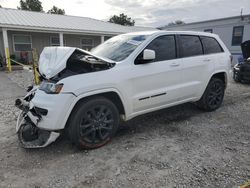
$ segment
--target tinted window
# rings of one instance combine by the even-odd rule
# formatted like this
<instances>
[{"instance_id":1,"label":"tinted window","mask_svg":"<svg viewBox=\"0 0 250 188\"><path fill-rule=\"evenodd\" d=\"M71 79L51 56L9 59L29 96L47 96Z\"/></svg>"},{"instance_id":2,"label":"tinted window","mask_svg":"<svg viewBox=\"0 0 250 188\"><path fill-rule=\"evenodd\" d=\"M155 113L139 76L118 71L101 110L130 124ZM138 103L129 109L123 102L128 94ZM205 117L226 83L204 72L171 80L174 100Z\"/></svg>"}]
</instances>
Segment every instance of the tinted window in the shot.
<instances>
[{"instance_id":1,"label":"tinted window","mask_svg":"<svg viewBox=\"0 0 250 188\"><path fill-rule=\"evenodd\" d=\"M176 58L175 38L174 36L169 35L167 36L161 36L153 40L145 49L150 49L155 51L156 57L154 61L159 61L168 60Z\"/></svg>"},{"instance_id":2,"label":"tinted window","mask_svg":"<svg viewBox=\"0 0 250 188\"><path fill-rule=\"evenodd\" d=\"M185 35L181 35L180 38L181 52L181 56L183 57L187 57L199 55L203 54L202 46L200 40L198 36Z\"/></svg>"},{"instance_id":3,"label":"tinted window","mask_svg":"<svg viewBox=\"0 0 250 188\"><path fill-rule=\"evenodd\" d=\"M204 53L207 54L215 53L219 53L223 51L221 47L217 41L216 40L216 39L209 37L201 37L202 42L204 50Z\"/></svg>"},{"instance_id":4,"label":"tinted window","mask_svg":"<svg viewBox=\"0 0 250 188\"><path fill-rule=\"evenodd\" d=\"M234 27L233 30L232 42L232 46L240 46L242 42L243 36L243 34L244 26L236 26L238 27Z\"/></svg>"}]
</instances>

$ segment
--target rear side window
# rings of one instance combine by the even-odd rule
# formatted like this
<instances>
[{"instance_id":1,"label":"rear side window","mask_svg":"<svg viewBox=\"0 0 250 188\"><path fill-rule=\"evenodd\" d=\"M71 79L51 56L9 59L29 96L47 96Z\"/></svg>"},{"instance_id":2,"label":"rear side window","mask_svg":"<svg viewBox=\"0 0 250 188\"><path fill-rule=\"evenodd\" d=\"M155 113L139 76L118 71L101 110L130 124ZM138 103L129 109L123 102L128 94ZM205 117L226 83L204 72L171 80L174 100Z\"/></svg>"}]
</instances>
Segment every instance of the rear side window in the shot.
<instances>
[{"instance_id":1,"label":"rear side window","mask_svg":"<svg viewBox=\"0 0 250 188\"><path fill-rule=\"evenodd\" d=\"M188 57L192 56L201 55L203 54L203 51L201 42L198 36L184 35L180 35L180 39L181 53L181 57Z\"/></svg>"},{"instance_id":2,"label":"rear side window","mask_svg":"<svg viewBox=\"0 0 250 188\"><path fill-rule=\"evenodd\" d=\"M216 39L210 37L206 37L202 36L201 39L203 46L205 55L206 54L218 53L223 52L223 50L219 44Z\"/></svg>"},{"instance_id":3,"label":"rear side window","mask_svg":"<svg viewBox=\"0 0 250 188\"><path fill-rule=\"evenodd\" d=\"M167 36L162 36L158 37L151 42L145 49L147 49L154 50L156 55L154 62L158 61L162 61L166 60L175 59L176 57L175 37L176 36L170 35L165 35Z\"/></svg>"}]
</instances>

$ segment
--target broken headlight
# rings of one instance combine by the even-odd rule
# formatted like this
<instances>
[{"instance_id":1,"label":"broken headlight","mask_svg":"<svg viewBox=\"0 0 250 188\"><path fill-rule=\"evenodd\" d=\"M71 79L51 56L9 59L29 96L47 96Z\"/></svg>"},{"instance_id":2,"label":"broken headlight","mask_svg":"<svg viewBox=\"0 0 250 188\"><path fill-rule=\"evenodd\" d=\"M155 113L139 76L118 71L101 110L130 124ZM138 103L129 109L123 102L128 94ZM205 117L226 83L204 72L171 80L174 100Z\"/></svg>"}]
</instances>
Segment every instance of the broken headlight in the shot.
<instances>
[{"instance_id":1,"label":"broken headlight","mask_svg":"<svg viewBox=\"0 0 250 188\"><path fill-rule=\"evenodd\" d=\"M59 94L61 91L63 87L63 86L62 82L61 84L57 84L48 82L42 82L39 88L41 90L47 93L48 94Z\"/></svg>"},{"instance_id":2,"label":"broken headlight","mask_svg":"<svg viewBox=\"0 0 250 188\"><path fill-rule=\"evenodd\" d=\"M240 65L238 64L237 63L234 67L234 69L238 71L240 69Z\"/></svg>"}]
</instances>

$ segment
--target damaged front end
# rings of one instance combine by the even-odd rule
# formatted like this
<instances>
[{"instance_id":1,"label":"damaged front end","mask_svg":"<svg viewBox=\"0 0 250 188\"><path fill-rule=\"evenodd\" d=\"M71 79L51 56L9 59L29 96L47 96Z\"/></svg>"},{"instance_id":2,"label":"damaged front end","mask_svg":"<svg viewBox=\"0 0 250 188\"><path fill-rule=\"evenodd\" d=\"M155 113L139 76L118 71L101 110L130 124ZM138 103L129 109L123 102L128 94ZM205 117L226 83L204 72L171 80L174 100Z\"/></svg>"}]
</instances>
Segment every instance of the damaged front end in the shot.
<instances>
[{"instance_id":1,"label":"damaged front end","mask_svg":"<svg viewBox=\"0 0 250 188\"><path fill-rule=\"evenodd\" d=\"M42 117L42 116L47 115L47 110L45 109L38 108L30 105L30 102L34 96L37 89L37 87L33 87L23 99L16 99L15 104L16 108L17 106L21 111L19 114L17 121L16 128L16 133L18 134L18 138L22 147L27 148L38 148L45 147L53 142L59 137L60 133L56 132L39 129L37 126Z\"/></svg>"},{"instance_id":2,"label":"damaged front end","mask_svg":"<svg viewBox=\"0 0 250 188\"><path fill-rule=\"evenodd\" d=\"M17 120L16 129L21 146L25 148L39 148L44 147L55 141L63 130L65 125L62 118L65 117L73 99L76 97L73 92L63 92L64 82L63 80L69 77L80 74L84 74L107 70L115 66L115 63L111 60L96 56L88 52L81 49L68 47L46 47L40 55L39 64L39 71L41 83L39 86L30 87L27 91L27 94L24 98L15 100L15 106L21 110Z\"/></svg>"}]
</instances>

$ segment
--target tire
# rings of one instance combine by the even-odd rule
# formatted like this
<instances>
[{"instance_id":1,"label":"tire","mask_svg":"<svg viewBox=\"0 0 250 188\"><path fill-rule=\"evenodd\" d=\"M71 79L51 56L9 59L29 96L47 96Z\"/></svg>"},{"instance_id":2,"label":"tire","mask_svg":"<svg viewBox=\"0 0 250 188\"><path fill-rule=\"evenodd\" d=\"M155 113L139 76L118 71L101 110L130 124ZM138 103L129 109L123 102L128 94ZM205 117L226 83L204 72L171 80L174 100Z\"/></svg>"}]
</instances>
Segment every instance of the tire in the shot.
<instances>
[{"instance_id":1,"label":"tire","mask_svg":"<svg viewBox=\"0 0 250 188\"><path fill-rule=\"evenodd\" d=\"M73 111L70 117L69 121L69 125L67 129L68 135L71 141L80 149L93 149L98 148L106 144L110 141L117 131L119 126L120 119L118 110L116 106L109 100L103 97L93 97L80 102Z\"/></svg>"},{"instance_id":2,"label":"tire","mask_svg":"<svg viewBox=\"0 0 250 188\"><path fill-rule=\"evenodd\" d=\"M237 75L234 71L233 77L234 81L238 83L239 82L241 82L241 79L239 75Z\"/></svg>"},{"instance_id":3,"label":"tire","mask_svg":"<svg viewBox=\"0 0 250 188\"><path fill-rule=\"evenodd\" d=\"M208 112L213 111L214 111L220 107L223 101L225 90L225 86L224 82L220 79L216 78L212 78L208 84L206 89L203 95L199 101L197 102L197 106L201 109Z\"/></svg>"}]
</instances>

